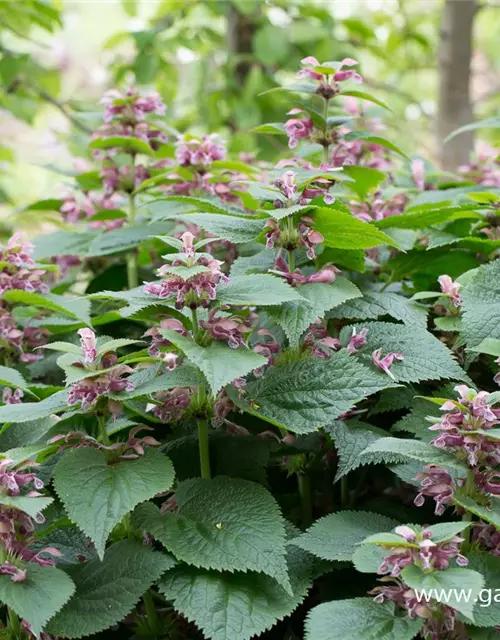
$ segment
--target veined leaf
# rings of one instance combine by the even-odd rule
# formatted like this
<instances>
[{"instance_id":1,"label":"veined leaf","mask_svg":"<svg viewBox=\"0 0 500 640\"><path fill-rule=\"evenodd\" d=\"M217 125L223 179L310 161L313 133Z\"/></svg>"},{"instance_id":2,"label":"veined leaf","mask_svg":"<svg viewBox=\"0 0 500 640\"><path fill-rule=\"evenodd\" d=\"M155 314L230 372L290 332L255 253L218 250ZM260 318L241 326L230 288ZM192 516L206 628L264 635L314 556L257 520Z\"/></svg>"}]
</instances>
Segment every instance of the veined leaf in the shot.
<instances>
[{"instance_id":1,"label":"veined leaf","mask_svg":"<svg viewBox=\"0 0 500 640\"><path fill-rule=\"evenodd\" d=\"M290 286L283 280L274 276L265 274L251 274L249 275L232 277L228 283L218 286L217 291L217 299L220 303L229 305L270 306L293 300L299 300L302 298L298 290Z\"/></svg>"},{"instance_id":2,"label":"veined leaf","mask_svg":"<svg viewBox=\"0 0 500 640\"><path fill-rule=\"evenodd\" d=\"M323 235L325 246L335 248L353 250L371 248L385 244L397 248L398 246L394 240L379 230L371 223L364 222L345 212L331 208L319 208L313 212L314 224L314 228Z\"/></svg>"}]
</instances>

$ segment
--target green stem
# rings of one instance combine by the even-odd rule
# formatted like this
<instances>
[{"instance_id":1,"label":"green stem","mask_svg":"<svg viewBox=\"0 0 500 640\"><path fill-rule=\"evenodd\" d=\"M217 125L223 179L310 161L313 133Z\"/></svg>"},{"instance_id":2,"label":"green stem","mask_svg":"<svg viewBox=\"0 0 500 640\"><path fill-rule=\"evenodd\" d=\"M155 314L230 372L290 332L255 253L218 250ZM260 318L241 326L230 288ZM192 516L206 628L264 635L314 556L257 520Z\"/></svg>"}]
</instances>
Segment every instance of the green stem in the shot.
<instances>
[{"instance_id":1,"label":"green stem","mask_svg":"<svg viewBox=\"0 0 500 640\"><path fill-rule=\"evenodd\" d=\"M301 500L302 512L302 524L305 529L312 523L312 511L311 490L310 479L307 471L303 470L297 474L299 492Z\"/></svg>"},{"instance_id":2,"label":"green stem","mask_svg":"<svg viewBox=\"0 0 500 640\"><path fill-rule=\"evenodd\" d=\"M472 497L475 487L474 477L474 473L472 469L470 469L467 474L467 477L465 487L465 492L467 497ZM462 534L464 539L461 550L463 552L468 550L470 543L471 531L471 527L468 527ZM473 516L472 512L466 510L462 516L462 520L467 522L471 522Z\"/></svg>"},{"instance_id":3,"label":"green stem","mask_svg":"<svg viewBox=\"0 0 500 640\"><path fill-rule=\"evenodd\" d=\"M157 636L157 632L160 628L159 621L151 590L148 590L143 596L143 602L145 607L146 615L148 622L149 630L154 633L153 637L156 638Z\"/></svg>"},{"instance_id":4,"label":"green stem","mask_svg":"<svg viewBox=\"0 0 500 640\"><path fill-rule=\"evenodd\" d=\"M106 446L110 445L110 440L107 431L106 419L105 415L98 415L97 417L99 429L99 437L102 443Z\"/></svg>"},{"instance_id":5,"label":"green stem","mask_svg":"<svg viewBox=\"0 0 500 640\"><path fill-rule=\"evenodd\" d=\"M348 507L348 497L349 499L348 487L347 476L343 476L340 482L341 504L342 509L344 509Z\"/></svg>"},{"instance_id":6,"label":"green stem","mask_svg":"<svg viewBox=\"0 0 500 640\"><path fill-rule=\"evenodd\" d=\"M288 251L288 266L290 273L293 273L295 269L295 258L293 249Z\"/></svg>"},{"instance_id":7,"label":"green stem","mask_svg":"<svg viewBox=\"0 0 500 640\"><path fill-rule=\"evenodd\" d=\"M19 619L16 613L12 609L8 608L8 614L9 630L13 633L12 637L18 638L21 637L21 633L22 631Z\"/></svg>"},{"instance_id":8,"label":"green stem","mask_svg":"<svg viewBox=\"0 0 500 640\"><path fill-rule=\"evenodd\" d=\"M137 257L136 250L132 248L127 255L127 270L128 284L129 290L138 287L138 278ZM136 209L134 195L130 194L129 199L129 214L128 221L129 225L133 225L135 221Z\"/></svg>"},{"instance_id":9,"label":"green stem","mask_svg":"<svg viewBox=\"0 0 500 640\"><path fill-rule=\"evenodd\" d=\"M207 419L197 419L198 429L198 439L200 462L201 477L204 479L211 479L209 444L209 428Z\"/></svg>"},{"instance_id":10,"label":"green stem","mask_svg":"<svg viewBox=\"0 0 500 640\"><path fill-rule=\"evenodd\" d=\"M200 331L200 329L197 314L197 312L196 308L192 308L191 311L192 324L193 338L197 343Z\"/></svg>"},{"instance_id":11,"label":"green stem","mask_svg":"<svg viewBox=\"0 0 500 640\"><path fill-rule=\"evenodd\" d=\"M325 123L324 136L325 140L324 153L324 160L327 165L329 162L329 145L326 141L327 137L328 126L327 119L328 121L329 101L324 97L324 114Z\"/></svg>"}]
</instances>

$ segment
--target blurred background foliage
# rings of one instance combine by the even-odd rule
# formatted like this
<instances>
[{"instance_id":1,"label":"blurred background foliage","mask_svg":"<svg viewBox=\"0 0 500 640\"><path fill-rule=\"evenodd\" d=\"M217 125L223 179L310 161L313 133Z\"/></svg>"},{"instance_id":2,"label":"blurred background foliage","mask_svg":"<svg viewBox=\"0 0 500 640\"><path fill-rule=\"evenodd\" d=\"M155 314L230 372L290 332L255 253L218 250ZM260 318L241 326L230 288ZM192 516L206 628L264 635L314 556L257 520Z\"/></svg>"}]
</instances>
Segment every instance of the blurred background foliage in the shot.
<instances>
[{"instance_id":1,"label":"blurred background foliage","mask_svg":"<svg viewBox=\"0 0 500 640\"><path fill-rule=\"evenodd\" d=\"M258 158L271 160L288 144L285 137L255 135L250 129L264 122L282 121L288 100L282 92L259 94L293 79L302 58L311 54L320 60L358 59L367 90L390 103L394 113L384 117L389 137L411 156L420 155L438 164L442 159L442 132L438 132L439 110L445 108L439 87L445 73L467 74L467 105L475 120L495 115L500 105L500 87L498 33L500 26L500 3L477 0L24 0L0 0L0 196L2 217L32 201L57 195L57 187L75 172L75 158L86 157L86 143L100 116L99 98L108 87L132 84L157 88L168 105L167 122L178 131L198 133L218 132L228 140L231 152L259 152ZM453 4L463 9L468 3L472 8L470 28L474 35L472 53L450 71L442 61L443 48L462 36L460 32L443 33L447 12ZM472 150L472 138L461 142L455 159ZM495 140L496 130L482 131L481 136Z\"/></svg>"}]
</instances>

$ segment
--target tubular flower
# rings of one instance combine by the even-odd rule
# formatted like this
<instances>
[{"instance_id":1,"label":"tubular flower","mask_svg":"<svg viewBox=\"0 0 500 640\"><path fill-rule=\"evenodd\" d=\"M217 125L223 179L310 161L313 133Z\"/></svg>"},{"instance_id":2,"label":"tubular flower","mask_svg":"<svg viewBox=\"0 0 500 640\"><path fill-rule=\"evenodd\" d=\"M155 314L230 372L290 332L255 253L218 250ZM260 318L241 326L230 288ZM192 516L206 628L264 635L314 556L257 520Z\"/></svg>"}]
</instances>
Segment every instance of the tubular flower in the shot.
<instances>
[{"instance_id":1,"label":"tubular flower","mask_svg":"<svg viewBox=\"0 0 500 640\"><path fill-rule=\"evenodd\" d=\"M338 83L348 80L354 80L354 82L361 83L362 79L359 73L354 70L344 68L347 67L353 67L359 63L351 58L345 58L339 62L331 62L319 63L317 59L313 56L309 56L300 61L304 68L297 73L297 77L302 78L306 78L318 82L317 93L327 99L331 98L339 92ZM324 70L328 67L328 71Z\"/></svg>"},{"instance_id":2,"label":"tubular flower","mask_svg":"<svg viewBox=\"0 0 500 640\"><path fill-rule=\"evenodd\" d=\"M204 167L210 165L215 161L225 159L226 155L226 149L223 143L221 142L216 134L211 134L200 138L188 137L181 138L177 143L175 154L177 160L180 165L186 167L191 166Z\"/></svg>"},{"instance_id":3,"label":"tubular flower","mask_svg":"<svg viewBox=\"0 0 500 640\"><path fill-rule=\"evenodd\" d=\"M450 276L446 275L441 275L438 279L441 289L442 293L449 297L454 307L458 308L461 303L461 298L459 292L461 284L452 280Z\"/></svg>"},{"instance_id":4,"label":"tubular flower","mask_svg":"<svg viewBox=\"0 0 500 640\"><path fill-rule=\"evenodd\" d=\"M390 369L395 359L396 360L402 361L405 357L401 354L390 352L386 356L382 357L382 349L377 350L373 351L372 356L372 363L383 371L393 379L394 379L394 376Z\"/></svg>"},{"instance_id":5,"label":"tubular flower","mask_svg":"<svg viewBox=\"0 0 500 640\"><path fill-rule=\"evenodd\" d=\"M16 233L9 239L6 247L0 247L0 261L5 264L0 269L0 295L9 290L23 290L29 292L47 293L49 289L43 278L46 274L45 270L37 268L32 256L34 246L30 243L26 241L21 233Z\"/></svg>"}]
</instances>

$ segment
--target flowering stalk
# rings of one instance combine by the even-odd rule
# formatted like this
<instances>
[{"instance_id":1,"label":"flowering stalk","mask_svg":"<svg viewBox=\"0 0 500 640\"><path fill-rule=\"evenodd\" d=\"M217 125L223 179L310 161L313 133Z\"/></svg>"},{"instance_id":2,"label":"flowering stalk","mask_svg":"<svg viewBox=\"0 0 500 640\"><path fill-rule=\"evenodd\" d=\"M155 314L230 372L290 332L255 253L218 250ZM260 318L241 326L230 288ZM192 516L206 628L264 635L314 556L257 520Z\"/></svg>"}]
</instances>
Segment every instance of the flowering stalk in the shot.
<instances>
[{"instance_id":1,"label":"flowering stalk","mask_svg":"<svg viewBox=\"0 0 500 640\"><path fill-rule=\"evenodd\" d=\"M136 249L131 249L127 255L127 268L128 288L131 289L136 288L139 284L138 280L137 257ZM136 210L135 197L132 193L129 197L129 214L128 219L129 225L133 225L135 221Z\"/></svg>"}]
</instances>

